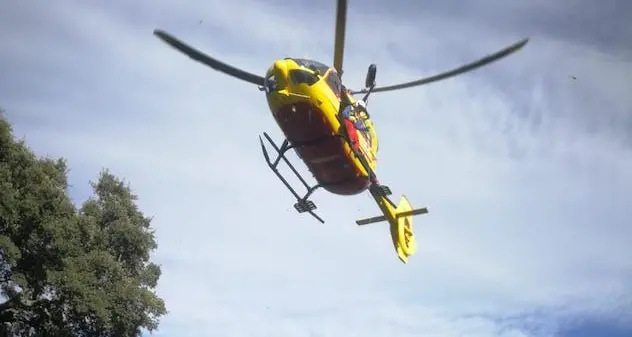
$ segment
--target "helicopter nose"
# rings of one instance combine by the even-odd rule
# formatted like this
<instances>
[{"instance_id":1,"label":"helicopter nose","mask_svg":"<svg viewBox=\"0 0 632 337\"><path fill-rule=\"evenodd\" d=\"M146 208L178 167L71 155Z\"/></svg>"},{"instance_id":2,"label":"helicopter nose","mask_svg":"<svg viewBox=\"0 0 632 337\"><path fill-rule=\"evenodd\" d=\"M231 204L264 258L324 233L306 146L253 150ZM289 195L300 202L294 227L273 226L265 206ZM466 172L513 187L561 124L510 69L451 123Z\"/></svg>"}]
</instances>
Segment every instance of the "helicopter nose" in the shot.
<instances>
[{"instance_id":1,"label":"helicopter nose","mask_svg":"<svg viewBox=\"0 0 632 337\"><path fill-rule=\"evenodd\" d=\"M286 62L283 60L276 60L273 66L275 78L276 83L278 88L284 88L287 84L287 76L288 72Z\"/></svg>"}]
</instances>

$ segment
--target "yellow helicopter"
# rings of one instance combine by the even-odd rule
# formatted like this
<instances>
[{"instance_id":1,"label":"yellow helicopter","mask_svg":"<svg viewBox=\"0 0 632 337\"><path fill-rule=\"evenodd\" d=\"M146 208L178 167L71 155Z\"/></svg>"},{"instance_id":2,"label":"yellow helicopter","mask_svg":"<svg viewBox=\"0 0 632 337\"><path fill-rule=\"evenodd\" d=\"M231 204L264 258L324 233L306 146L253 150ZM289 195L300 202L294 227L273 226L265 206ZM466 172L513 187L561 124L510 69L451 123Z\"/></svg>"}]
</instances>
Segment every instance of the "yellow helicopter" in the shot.
<instances>
[{"instance_id":1,"label":"yellow helicopter","mask_svg":"<svg viewBox=\"0 0 632 337\"><path fill-rule=\"evenodd\" d=\"M524 39L480 60L434 76L395 85L376 87L375 81L377 68L374 63L369 66L365 81L365 88L360 90L349 90L341 82L346 24L347 0L337 0L337 6L333 68L314 60L289 57L275 61L263 77L234 67L211 57L189 46L163 30L155 29L154 34L160 39L193 59L221 72L255 85L264 93L271 113L285 136L281 146L277 145L267 133L262 134L278 154L272 161L260 136L260 142L264 156L270 168L289 190L297 201L294 206L299 213L309 213L319 221L325 223L314 211L317 207L309 198L316 189L322 188L334 194L346 196L355 195L368 190L381 210L382 215L356 221L357 226L384 221L389 222L392 242L400 260L405 264L417 248L412 225L412 216L427 213L427 208L414 209L403 194L397 205L390 199L391 191L389 187L379 183L376 175L378 140L374 124L366 107L370 94L418 86L445 79L477 68L500 59L521 49L529 40ZM310 186L286 156L286 151L294 150L315 177L316 184ZM306 193L302 196L288 182L277 168L282 159L306 188ZM365 94L362 98L354 98L358 94Z\"/></svg>"}]
</instances>

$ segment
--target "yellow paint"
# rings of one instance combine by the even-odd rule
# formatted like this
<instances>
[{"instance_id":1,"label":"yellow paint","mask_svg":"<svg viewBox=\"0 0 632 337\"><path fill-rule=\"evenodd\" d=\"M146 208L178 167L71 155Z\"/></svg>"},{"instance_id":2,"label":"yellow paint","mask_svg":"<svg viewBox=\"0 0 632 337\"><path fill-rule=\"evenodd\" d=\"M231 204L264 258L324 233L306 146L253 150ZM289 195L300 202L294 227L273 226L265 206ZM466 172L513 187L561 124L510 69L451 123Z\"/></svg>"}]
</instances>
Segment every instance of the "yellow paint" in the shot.
<instances>
[{"instance_id":1,"label":"yellow paint","mask_svg":"<svg viewBox=\"0 0 632 337\"><path fill-rule=\"evenodd\" d=\"M266 79L274 75L277 90L267 94L268 105L273 114L284 106L304 102L308 102L319 108L323 112L325 120L331 128L332 134L341 132L341 119L339 115L340 100L336 95L327 82L327 76L337 76L334 69L330 68L322 75L313 70L302 66L290 58L275 61L266 74ZM377 161L378 139L373 122L367 117L364 121L370 135L371 141L363 136L362 132L358 132L359 143L364 145L364 153L371 170L376 171ZM309 85L302 83L297 85L288 79L289 72L294 69L299 69L307 71L318 76L319 80L315 84ZM363 175L369 176L361 163L354 155L350 145L345 142L344 146L346 155L353 163L357 171ZM351 103L355 103L358 100L349 93L345 92Z\"/></svg>"},{"instance_id":2,"label":"yellow paint","mask_svg":"<svg viewBox=\"0 0 632 337\"><path fill-rule=\"evenodd\" d=\"M407 263L409 257L416 253L417 247L412 220L412 215L400 215L403 213L412 211L411 205L406 196L402 195L396 209L387 201L386 197L374 197L390 226L390 231L393 244L399 258L403 263Z\"/></svg>"},{"instance_id":3,"label":"yellow paint","mask_svg":"<svg viewBox=\"0 0 632 337\"><path fill-rule=\"evenodd\" d=\"M289 105L307 102L319 108L323 113L323 117L330 127L333 135L341 132L340 100L327 82L328 76L337 76L334 69L329 68L320 73L316 70L303 67L290 58L275 61L266 74L266 80L273 76L276 83L276 89L266 94L269 107L273 114L280 109ZM371 193L385 216L380 216L378 221L389 221L390 229L393 244L399 258L403 263L407 263L409 257L415 253L417 248L412 223L412 215L401 214L412 210L411 205L406 197L402 196L396 208L392 206L387 197L377 196ZM375 172L377 164L378 140L374 124L366 114L355 117L363 119L370 137L364 137L363 132L357 132L360 147L372 171ZM314 75L318 76L318 81L311 85L304 83L296 84L289 80L289 72L295 69L300 69L309 72ZM357 172L362 175L369 176L361 162L357 159L348 143L344 141L345 154L355 167ZM358 100L348 92L343 92L353 105Z\"/></svg>"}]
</instances>

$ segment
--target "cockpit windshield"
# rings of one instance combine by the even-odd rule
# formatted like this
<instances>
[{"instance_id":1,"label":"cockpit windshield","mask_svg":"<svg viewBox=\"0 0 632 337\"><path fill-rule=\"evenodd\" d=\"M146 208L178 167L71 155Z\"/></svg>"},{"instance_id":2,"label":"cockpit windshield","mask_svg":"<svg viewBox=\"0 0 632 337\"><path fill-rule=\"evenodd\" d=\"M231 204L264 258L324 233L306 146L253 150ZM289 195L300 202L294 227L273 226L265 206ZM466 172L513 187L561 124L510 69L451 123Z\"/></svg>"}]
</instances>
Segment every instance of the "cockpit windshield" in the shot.
<instances>
[{"instance_id":1,"label":"cockpit windshield","mask_svg":"<svg viewBox=\"0 0 632 337\"><path fill-rule=\"evenodd\" d=\"M292 58L295 62L301 66L303 66L314 71L318 71L319 75L324 76L326 72L330 69L330 67L322 63L313 60Z\"/></svg>"},{"instance_id":2,"label":"cockpit windshield","mask_svg":"<svg viewBox=\"0 0 632 337\"><path fill-rule=\"evenodd\" d=\"M294 58L290 58L294 61L299 65L312 70L316 72L321 76L325 76L326 73L327 75L325 78L326 82L329 86L336 96L341 97L343 87L339 76L337 72L332 68L324 64L317 61L306 59ZM312 80L300 73L294 73L290 75L295 75L296 79L293 80L297 83L307 83L309 86L317 81ZM297 75L301 75L300 77Z\"/></svg>"}]
</instances>

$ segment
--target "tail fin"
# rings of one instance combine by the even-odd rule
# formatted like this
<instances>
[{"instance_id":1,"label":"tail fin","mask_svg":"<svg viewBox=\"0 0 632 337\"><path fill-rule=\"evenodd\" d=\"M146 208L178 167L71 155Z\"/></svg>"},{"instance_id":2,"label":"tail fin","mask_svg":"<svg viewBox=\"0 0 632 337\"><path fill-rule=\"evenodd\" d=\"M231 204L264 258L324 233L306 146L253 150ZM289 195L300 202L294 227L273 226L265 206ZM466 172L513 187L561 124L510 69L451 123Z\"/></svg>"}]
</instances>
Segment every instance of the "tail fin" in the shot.
<instances>
[{"instance_id":1,"label":"tail fin","mask_svg":"<svg viewBox=\"0 0 632 337\"><path fill-rule=\"evenodd\" d=\"M412 209L412 207L406 196L402 195L397 206L386 196L380 195L373 195L373 196L384 215L355 221L357 225L361 226L384 221L388 221L390 225L390 231L393 244L399 258L403 263L407 263L409 257L413 255L416 251L417 247L412 224L412 216L422 214L428 213L427 208Z\"/></svg>"}]
</instances>

